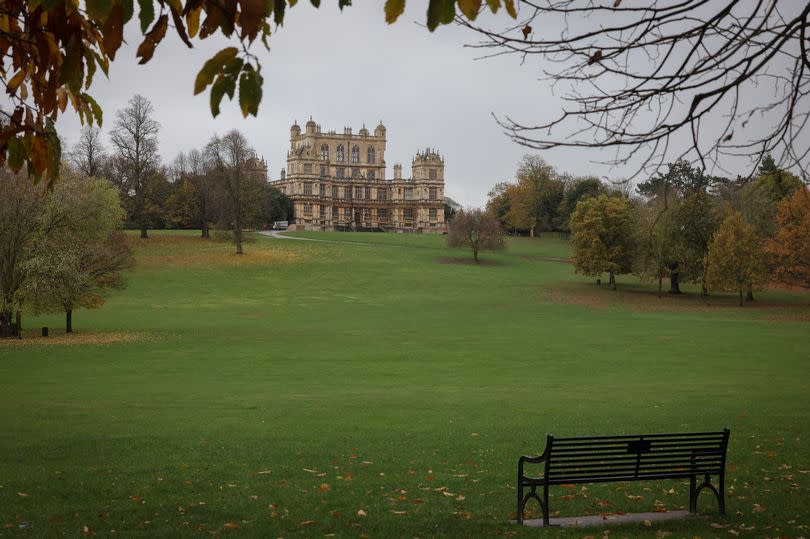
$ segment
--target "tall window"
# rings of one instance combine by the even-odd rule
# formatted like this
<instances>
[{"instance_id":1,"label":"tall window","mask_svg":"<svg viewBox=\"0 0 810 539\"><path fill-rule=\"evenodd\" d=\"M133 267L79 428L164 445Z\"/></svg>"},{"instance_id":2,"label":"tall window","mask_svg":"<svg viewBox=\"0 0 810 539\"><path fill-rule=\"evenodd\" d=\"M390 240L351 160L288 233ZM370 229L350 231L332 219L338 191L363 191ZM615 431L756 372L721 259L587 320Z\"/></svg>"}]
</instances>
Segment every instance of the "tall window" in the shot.
<instances>
[{"instance_id":1,"label":"tall window","mask_svg":"<svg viewBox=\"0 0 810 539\"><path fill-rule=\"evenodd\" d=\"M429 199L432 200L436 200L437 198L437 188L433 187L430 187L429 190Z\"/></svg>"},{"instance_id":2,"label":"tall window","mask_svg":"<svg viewBox=\"0 0 810 539\"><path fill-rule=\"evenodd\" d=\"M373 146L369 146L367 150L367 161L370 165L371 164L375 163L375 149Z\"/></svg>"},{"instance_id":3,"label":"tall window","mask_svg":"<svg viewBox=\"0 0 810 539\"><path fill-rule=\"evenodd\" d=\"M429 209L429 218L432 222L433 221L437 220L437 209L433 208Z\"/></svg>"},{"instance_id":4,"label":"tall window","mask_svg":"<svg viewBox=\"0 0 810 539\"><path fill-rule=\"evenodd\" d=\"M387 209L383 208L379 208L377 211L377 215L379 220L382 221L387 220L388 215L387 214Z\"/></svg>"},{"instance_id":5,"label":"tall window","mask_svg":"<svg viewBox=\"0 0 810 539\"><path fill-rule=\"evenodd\" d=\"M310 182L304 182L304 194L307 195L312 195L312 183Z\"/></svg>"},{"instance_id":6,"label":"tall window","mask_svg":"<svg viewBox=\"0 0 810 539\"><path fill-rule=\"evenodd\" d=\"M304 205L304 214L305 216L310 217L312 216L312 205L308 204Z\"/></svg>"},{"instance_id":7,"label":"tall window","mask_svg":"<svg viewBox=\"0 0 810 539\"><path fill-rule=\"evenodd\" d=\"M326 160L330 159L329 158L329 148L327 144L323 144L321 147L321 159Z\"/></svg>"},{"instance_id":8,"label":"tall window","mask_svg":"<svg viewBox=\"0 0 810 539\"><path fill-rule=\"evenodd\" d=\"M408 187L404 189L404 196L405 200L413 200L414 197L413 192L413 188L409 187Z\"/></svg>"},{"instance_id":9,"label":"tall window","mask_svg":"<svg viewBox=\"0 0 810 539\"><path fill-rule=\"evenodd\" d=\"M337 167L336 170L336 178L341 179L345 177L345 171L343 167Z\"/></svg>"},{"instance_id":10,"label":"tall window","mask_svg":"<svg viewBox=\"0 0 810 539\"><path fill-rule=\"evenodd\" d=\"M357 167L352 167L351 170L351 177L354 178L359 178L360 176L360 169Z\"/></svg>"},{"instance_id":11,"label":"tall window","mask_svg":"<svg viewBox=\"0 0 810 539\"><path fill-rule=\"evenodd\" d=\"M403 216L404 220L413 220L413 209L411 208L404 208L403 211Z\"/></svg>"},{"instance_id":12,"label":"tall window","mask_svg":"<svg viewBox=\"0 0 810 539\"><path fill-rule=\"evenodd\" d=\"M320 177L326 177L327 173L327 168L325 165L321 165L320 168Z\"/></svg>"},{"instance_id":13,"label":"tall window","mask_svg":"<svg viewBox=\"0 0 810 539\"><path fill-rule=\"evenodd\" d=\"M345 186L344 189L344 198L349 199L353 198L352 197L352 187L350 186Z\"/></svg>"},{"instance_id":14,"label":"tall window","mask_svg":"<svg viewBox=\"0 0 810 539\"><path fill-rule=\"evenodd\" d=\"M311 174L312 172L312 164L308 163L306 164L304 164L304 173Z\"/></svg>"},{"instance_id":15,"label":"tall window","mask_svg":"<svg viewBox=\"0 0 810 539\"><path fill-rule=\"evenodd\" d=\"M355 190L355 198L360 199L364 198L363 197L363 188L362 186L358 186Z\"/></svg>"},{"instance_id":16,"label":"tall window","mask_svg":"<svg viewBox=\"0 0 810 539\"><path fill-rule=\"evenodd\" d=\"M339 208L335 206L332 206L331 214L333 219L337 219L339 214Z\"/></svg>"},{"instance_id":17,"label":"tall window","mask_svg":"<svg viewBox=\"0 0 810 539\"><path fill-rule=\"evenodd\" d=\"M377 200L384 201L387 197L387 193L385 188L381 187L377 189Z\"/></svg>"},{"instance_id":18,"label":"tall window","mask_svg":"<svg viewBox=\"0 0 810 539\"><path fill-rule=\"evenodd\" d=\"M375 180L375 170L371 169L370 169L368 170L367 171L367 179L371 180Z\"/></svg>"},{"instance_id":19,"label":"tall window","mask_svg":"<svg viewBox=\"0 0 810 539\"><path fill-rule=\"evenodd\" d=\"M331 188L331 195L333 199L337 199L338 197L338 187L335 185L334 184Z\"/></svg>"},{"instance_id":20,"label":"tall window","mask_svg":"<svg viewBox=\"0 0 810 539\"><path fill-rule=\"evenodd\" d=\"M351 163L359 163L360 161L360 151L359 146L355 145L354 145L351 150Z\"/></svg>"},{"instance_id":21,"label":"tall window","mask_svg":"<svg viewBox=\"0 0 810 539\"><path fill-rule=\"evenodd\" d=\"M337 146L336 151L336 161L339 162L344 162L345 158L345 152L344 147L342 144Z\"/></svg>"},{"instance_id":22,"label":"tall window","mask_svg":"<svg viewBox=\"0 0 810 539\"><path fill-rule=\"evenodd\" d=\"M370 200L371 198L371 187L366 187L365 190L365 198L366 200Z\"/></svg>"},{"instance_id":23,"label":"tall window","mask_svg":"<svg viewBox=\"0 0 810 539\"><path fill-rule=\"evenodd\" d=\"M437 179L437 170L435 169L430 169L429 172L429 178L430 180L434 180Z\"/></svg>"},{"instance_id":24,"label":"tall window","mask_svg":"<svg viewBox=\"0 0 810 539\"><path fill-rule=\"evenodd\" d=\"M324 205L320 205L319 208L319 215L321 219L324 219L325 217L325 212L326 208Z\"/></svg>"},{"instance_id":25,"label":"tall window","mask_svg":"<svg viewBox=\"0 0 810 539\"><path fill-rule=\"evenodd\" d=\"M321 197L325 197L325 187L326 187L322 182L319 186L319 196Z\"/></svg>"},{"instance_id":26,"label":"tall window","mask_svg":"<svg viewBox=\"0 0 810 539\"><path fill-rule=\"evenodd\" d=\"M351 218L351 209L349 208L344 208L344 218L348 220L352 219Z\"/></svg>"}]
</instances>

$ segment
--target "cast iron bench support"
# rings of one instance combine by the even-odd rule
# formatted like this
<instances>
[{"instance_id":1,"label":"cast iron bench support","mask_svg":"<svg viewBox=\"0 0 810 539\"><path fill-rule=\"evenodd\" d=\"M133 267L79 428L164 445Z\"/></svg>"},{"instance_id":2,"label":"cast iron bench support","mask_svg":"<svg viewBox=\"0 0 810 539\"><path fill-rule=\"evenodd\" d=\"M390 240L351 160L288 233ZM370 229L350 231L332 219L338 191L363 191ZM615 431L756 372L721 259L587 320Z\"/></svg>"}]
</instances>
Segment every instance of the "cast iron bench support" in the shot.
<instances>
[{"instance_id":1,"label":"cast iron bench support","mask_svg":"<svg viewBox=\"0 0 810 539\"><path fill-rule=\"evenodd\" d=\"M548 434L545 451L539 456L521 456L518 463L517 506L517 523L523 525L525 505L533 497L542 509L543 525L549 526L549 486L554 485L670 479L690 479L689 512L697 513L697 500L701 490L708 489L717 497L720 515L725 515L725 466L730 429L714 432L556 438ZM526 475L525 464L542 464L542 475ZM717 487L711 481L712 475L717 477ZM542 486L542 500L536 491ZM702 475L703 481L698 485L698 479Z\"/></svg>"}]
</instances>

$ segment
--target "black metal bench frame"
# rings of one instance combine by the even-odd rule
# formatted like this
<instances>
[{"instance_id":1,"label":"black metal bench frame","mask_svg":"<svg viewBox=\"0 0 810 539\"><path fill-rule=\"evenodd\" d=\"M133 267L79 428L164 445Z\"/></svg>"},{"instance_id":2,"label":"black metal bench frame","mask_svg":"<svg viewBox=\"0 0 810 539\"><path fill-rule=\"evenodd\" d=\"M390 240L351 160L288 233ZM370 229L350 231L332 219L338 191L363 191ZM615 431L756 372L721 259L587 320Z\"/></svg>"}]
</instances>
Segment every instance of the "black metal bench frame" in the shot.
<instances>
[{"instance_id":1,"label":"black metal bench frame","mask_svg":"<svg viewBox=\"0 0 810 539\"><path fill-rule=\"evenodd\" d=\"M710 432L556 438L548 434L545 451L540 456L521 456L518 463L517 508L517 523L523 525L525 504L533 497L542 508L543 526L549 526L549 486L554 485L690 478L689 512L693 514L697 513L697 498L702 490L709 489L717 498L720 515L725 515L725 478L726 456L730 431L727 427L722 431ZM528 464L544 463L543 476L529 476L524 473L524 466ZM711 476L718 476L717 487L711 481ZM538 487L542 487L542 501L537 492ZM703 481L698 485L698 479L702 475ZM525 487L530 490L524 495Z\"/></svg>"}]
</instances>

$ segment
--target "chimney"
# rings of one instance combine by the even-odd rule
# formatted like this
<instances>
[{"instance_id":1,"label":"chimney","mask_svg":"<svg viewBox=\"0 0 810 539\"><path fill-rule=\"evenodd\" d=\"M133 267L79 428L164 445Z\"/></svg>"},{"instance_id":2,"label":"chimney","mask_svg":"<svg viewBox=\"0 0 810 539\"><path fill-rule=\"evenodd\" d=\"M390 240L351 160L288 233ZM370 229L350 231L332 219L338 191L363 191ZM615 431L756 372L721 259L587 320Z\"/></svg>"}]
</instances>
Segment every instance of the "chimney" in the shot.
<instances>
[{"instance_id":1,"label":"chimney","mask_svg":"<svg viewBox=\"0 0 810 539\"><path fill-rule=\"evenodd\" d=\"M394 164L393 168L394 174L394 180L401 180L402 178L402 165L400 164Z\"/></svg>"},{"instance_id":2,"label":"chimney","mask_svg":"<svg viewBox=\"0 0 810 539\"><path fill-rule=\"evenodd\" d=\"M286 172L284 168L282 168L280 174L280 178L281 180L285 180L286 178Z\"/></svg>"}]
</instances>

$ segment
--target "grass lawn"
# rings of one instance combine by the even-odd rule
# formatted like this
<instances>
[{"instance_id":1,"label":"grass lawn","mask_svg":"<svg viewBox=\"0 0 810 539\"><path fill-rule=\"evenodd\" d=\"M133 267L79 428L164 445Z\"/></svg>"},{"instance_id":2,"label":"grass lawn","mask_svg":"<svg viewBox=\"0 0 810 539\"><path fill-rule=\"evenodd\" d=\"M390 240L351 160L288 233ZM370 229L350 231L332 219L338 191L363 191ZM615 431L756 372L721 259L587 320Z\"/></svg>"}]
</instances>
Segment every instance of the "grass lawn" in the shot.
<instances>
[{"instance_id":1,"label":"grass lawn","mask_svg":"<svg viewBox=\"0 0 810 539\"><path fill-rule=\"evenodd\" d=\"M602 530L522 529L514 526L516 457L543 450L546 434L586 435L730 428L727 518L721 518L709 491L699 498L700 517L648 527L641 525L610 529L610 537L797 537L810 535L810 391L810 295L764 291L755 305L735 307L736 298L656 298L649 287L620 276L618 293L594 287L592 279L575 276L567 263L568 245L554 238L512 240L503 254L484 254L485 266L457 263L472 255L444 248L443 237L387 234L305 234L301 236L360 243L297 241L256 237L241 258L226 244L200 240L192 233L156 234L146 242L133 237L138 263L126 290L114 294L102 309L74 313L75 336L60 336L62 316L23 318L29 336L48 324L54 337L0 345L0 536L54 537L94 533L98 536L413 537L449 536L602 537ZM551 489L551 510L564 516L683 508L689 503L687 483L668 481Z\"/></svg>"}]
</instances>

